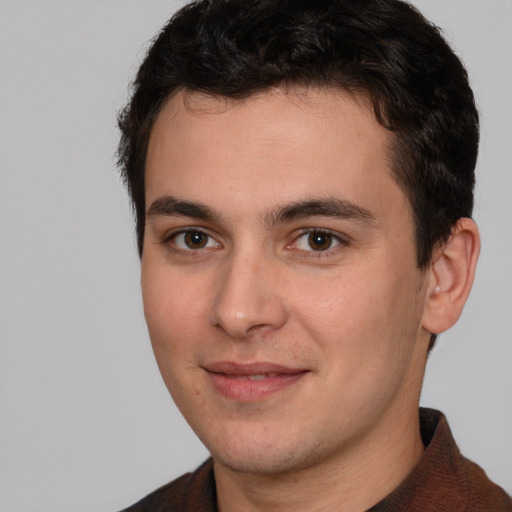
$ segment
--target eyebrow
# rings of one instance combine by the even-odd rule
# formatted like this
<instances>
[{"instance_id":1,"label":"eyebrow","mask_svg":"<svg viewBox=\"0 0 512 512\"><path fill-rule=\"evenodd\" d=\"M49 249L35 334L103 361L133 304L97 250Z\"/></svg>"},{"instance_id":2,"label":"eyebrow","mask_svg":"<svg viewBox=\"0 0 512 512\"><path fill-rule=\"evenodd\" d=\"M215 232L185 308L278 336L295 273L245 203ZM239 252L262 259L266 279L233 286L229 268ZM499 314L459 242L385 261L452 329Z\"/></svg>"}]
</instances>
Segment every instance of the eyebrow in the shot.
<instances>
[{"instance_id":1,"label":"eyebrow","mask_svg":"<svg viewBox=\"0 0 512 512\"><path fill-rule=\"evenodd\" d=\"M278 206L263 216L264 222L271 227L281 224L298 220L314 217L329 217L354 220L367 224L374 224L376 220L373 214L365 208L349 201L336 198L315 198L290 203ZM173 196L167 195L158 198L151 204L146 213L147 218L162 216L170 216L187 217L207 221L217 221L221 220L221 215L211 208L200 202L181 200Z\"/></svg>"},{"instance_id":2,"label":"eyebrow","mask_svg":"<svg viewBox=\"0 0 512 512\"><path fill-rule=\"evenodd\" d=\"M146 213L146 217L149 219L159 216L180 216L193 218L207 221L216 220L220 217L211 208L201 203L180 200L172 196L167 195L158 198L151 204Z\"/></svg>"},{"instance_id":3,"label":"eyebrow","mask_svg":"<svg viewBox=\"0 0 512 512\"><path fill-rule=\"evenodd\" d=\"M374 224L376 219L370 211L363 207L346 200L335 198L319 198L300 201L278 207L273 210L265 216L265 222L271 226L312 217L329 217L354 220L367 224Z\"/></svg>"}]
</instances>

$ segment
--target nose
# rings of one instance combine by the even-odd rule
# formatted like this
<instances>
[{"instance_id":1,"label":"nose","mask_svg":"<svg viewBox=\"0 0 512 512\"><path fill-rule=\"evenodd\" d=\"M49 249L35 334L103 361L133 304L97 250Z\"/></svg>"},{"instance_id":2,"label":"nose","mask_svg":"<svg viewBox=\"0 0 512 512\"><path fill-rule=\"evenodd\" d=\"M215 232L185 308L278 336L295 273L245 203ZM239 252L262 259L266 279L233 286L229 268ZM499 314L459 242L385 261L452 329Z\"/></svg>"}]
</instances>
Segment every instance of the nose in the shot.
<instances>
[{"instance_id":1,"label":"nose","mask_svg":"<svg viewBox=\"0 0 512 512\"><path fill-rule=\"evenodd\" d=\"M247 338L258 332L269 332L280 328L285 324L288 315L281 276L276 264L255 256L233 255L229 260L224 262L224 267L220 273L216 292L210 312L210 323L226 332L231 337L240 339Z\"/></svg>"}]
</instances>

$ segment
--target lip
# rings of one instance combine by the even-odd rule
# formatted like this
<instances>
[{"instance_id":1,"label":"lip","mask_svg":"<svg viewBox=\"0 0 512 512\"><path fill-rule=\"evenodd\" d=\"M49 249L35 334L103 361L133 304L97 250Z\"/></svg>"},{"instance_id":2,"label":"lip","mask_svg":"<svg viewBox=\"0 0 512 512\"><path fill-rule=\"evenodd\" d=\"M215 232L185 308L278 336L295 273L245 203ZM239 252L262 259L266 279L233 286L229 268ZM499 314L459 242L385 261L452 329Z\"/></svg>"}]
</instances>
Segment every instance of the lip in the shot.
<instances>
[{"instance_id":1,"label":"lip","mask_svg":"<svg viewBox=\"0 0 512 512\"><path fill-rule=\"evenodd\" d=\"M256 362L243 364L227 361L208 363L204 367L216 391L226 398L241 402L257 402L276 394L287 390L299 382L310 372L306 369L289 367L269 362Z\"/></svg>"}]
</instances>

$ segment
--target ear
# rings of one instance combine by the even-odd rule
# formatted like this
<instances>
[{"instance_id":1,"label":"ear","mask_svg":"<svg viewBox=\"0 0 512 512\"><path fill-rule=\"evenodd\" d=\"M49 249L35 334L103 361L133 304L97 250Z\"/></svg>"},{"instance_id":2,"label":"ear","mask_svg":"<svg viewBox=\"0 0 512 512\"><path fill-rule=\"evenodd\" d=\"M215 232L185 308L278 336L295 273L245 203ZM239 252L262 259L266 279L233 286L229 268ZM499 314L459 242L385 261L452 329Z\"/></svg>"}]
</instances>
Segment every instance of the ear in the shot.
<instances>
[{"instance_id":1,"label":"ear","mask_svg":"<svg viewBox=\"0 0 512 512\"><path fill-rule=\"evenodd\" d=\"M462 218L455 224L448 242L435 252L429 272L430 273L422 324L427 331L434 334L441 333L454 325L460 316L469 294L473 283L477 261L480 250L480 239L478 229L474 221L468 218Z\"/></svg>"}]
</instances>

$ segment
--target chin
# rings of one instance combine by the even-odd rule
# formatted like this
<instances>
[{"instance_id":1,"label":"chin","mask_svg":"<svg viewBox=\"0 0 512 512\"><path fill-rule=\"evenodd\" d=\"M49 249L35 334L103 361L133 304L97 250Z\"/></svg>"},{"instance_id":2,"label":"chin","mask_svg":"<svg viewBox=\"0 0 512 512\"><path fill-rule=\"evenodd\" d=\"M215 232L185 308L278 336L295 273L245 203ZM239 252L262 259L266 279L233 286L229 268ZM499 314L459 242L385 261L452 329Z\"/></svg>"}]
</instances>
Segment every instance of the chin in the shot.
<instances>
[{"instance_id":1,"label":"chin","mask_svg":"<svg viewBox=\"0 0 512 512\"><path fill-rule=\"evenodd\" d=\"M283 456L279 457L274 454L263 454L259 453L256 457L240 456L235 456L231 454L212 455L214 462L221 465L233 472L246 474L273 475L291 473L306 465L300 463L295 456Z\"/></svg>"},{"instance_id":2,"label":"chin","mask_svg":"<svg viewBox=\"0 0 512 512\"><path fill-rule=\"evenodd\" d=\"M214 462L234 472L250 474L273 475L290 473L313 466L321 459L320 450L316 447L308 451L300 440L295 443L290 439L286 442L281 439L270 439L268 435L262 443L252 443L239 440L235 443L231 442L227 447L214 447L210 450Z\"/></svg>"}]
</instances>

